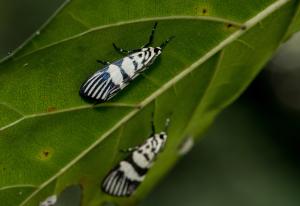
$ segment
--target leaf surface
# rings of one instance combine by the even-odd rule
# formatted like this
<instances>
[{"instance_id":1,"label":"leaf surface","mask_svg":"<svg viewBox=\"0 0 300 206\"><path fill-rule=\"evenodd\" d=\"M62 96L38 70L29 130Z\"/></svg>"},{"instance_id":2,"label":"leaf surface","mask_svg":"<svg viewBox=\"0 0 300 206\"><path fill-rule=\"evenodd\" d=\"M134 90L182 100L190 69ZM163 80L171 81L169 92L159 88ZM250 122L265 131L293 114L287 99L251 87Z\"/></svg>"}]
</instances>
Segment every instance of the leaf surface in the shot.
<instances>
[{"instance_id":1,"label":"leaf surface","mask_svg":"<svg viewBox=\"0 0 300 206\"><path fill-rule=\"evenodd\" d=\"M82 185L82 205L97 205L112 201L124 205L134 204L145 196L162 176L169 170L179 157L178 148L186 136L200 137L220 111L238 97L272 55L285 37L296 31L299 20L299 1L294 0L236 1L175 1L112 1L75 0L65 5L42 31L11 57L3 60L0 66L0 128L0 201L8 205L36 205L50 195L58 194L71 185ZM159 21L155 39L155 46L159 44L171 35L177 36L165 50L161 57L141 76L109 102L97 105L91 105L83 101L77 93L81 84L90 74L99 69L95 59L111 61L123 57L112 50L112 41L125 48L137 48L144 44L155 21ZM119 151L141 144L150 134L151 113L154 113L157 132L163 130L165 119L172 114L167 147L159 157L157 162L137 192L131 198L113 198L101 192L100 183L109 170L127 155Z\"/></svg>"}]
</instances>

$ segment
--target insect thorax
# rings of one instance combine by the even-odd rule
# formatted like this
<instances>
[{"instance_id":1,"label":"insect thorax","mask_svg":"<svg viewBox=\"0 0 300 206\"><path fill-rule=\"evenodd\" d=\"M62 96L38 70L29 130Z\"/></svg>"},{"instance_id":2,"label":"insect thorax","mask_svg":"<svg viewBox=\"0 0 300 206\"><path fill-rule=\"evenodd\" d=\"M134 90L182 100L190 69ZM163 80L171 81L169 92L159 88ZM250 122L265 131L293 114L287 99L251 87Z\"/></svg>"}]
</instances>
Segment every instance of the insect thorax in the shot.
<instances>
[{"instance_id":1,"label":"insect thorax","mask_svg":"<svg viewBox=\"0 0 300 206\"><path fill-rule=\"evenodd\" d=\"M147 67L151 65L160 54L161 52L157 49L153 47L146 47L148 48L144 48L137 52L131 54L129 57L136 65L137 63L137 71L142 71Z\"/></svg>"}]
</instances>

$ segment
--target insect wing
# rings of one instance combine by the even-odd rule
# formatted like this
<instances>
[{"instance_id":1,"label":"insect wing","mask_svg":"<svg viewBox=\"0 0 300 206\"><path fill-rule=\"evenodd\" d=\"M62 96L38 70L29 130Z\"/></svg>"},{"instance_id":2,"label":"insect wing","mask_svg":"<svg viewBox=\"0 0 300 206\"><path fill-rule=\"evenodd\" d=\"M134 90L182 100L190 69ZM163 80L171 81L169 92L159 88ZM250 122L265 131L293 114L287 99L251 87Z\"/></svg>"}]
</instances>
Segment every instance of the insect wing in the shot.
<instances>
[{"instance_id":1,"label":"insect wing","mask_svg":"<svg viewBox=\"0 0 300 206\"><path fill-rule=\"evenodd\" d=\"M116 86L112 81L110 75L107 71L107 69L104 69L97 72L93 75L81 86L80 91L80 95L84 98L89 99L87 100L101 101L105 101L109 99L112 90L116 90Z\"/></svg>"},{"instance_id":2,"label":"insect wing","mask_svg":"<svg viewBox=\"0 0 300 206\"><path fill-rule=\"evenodd\" d=\"M108 194L109 194L113 196L130 196L136 189L140 183L139 182L130 180L123 171L120 170L120 166L118 166L114 169L107 175L102 184L102 190Z\"/></svg>"}]
</instances>

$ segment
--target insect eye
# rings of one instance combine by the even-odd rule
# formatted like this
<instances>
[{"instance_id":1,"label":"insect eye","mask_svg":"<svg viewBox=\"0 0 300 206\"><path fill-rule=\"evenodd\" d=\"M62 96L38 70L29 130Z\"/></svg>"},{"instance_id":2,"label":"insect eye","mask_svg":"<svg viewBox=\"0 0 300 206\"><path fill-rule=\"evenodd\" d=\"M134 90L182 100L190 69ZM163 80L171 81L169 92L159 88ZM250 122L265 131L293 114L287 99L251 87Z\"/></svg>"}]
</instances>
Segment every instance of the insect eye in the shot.
<instances>
[{"instance_id":1,"label":"insect eye","mask_svg":"<svg viewBox=\"0 0 300 206\"><path fill-rule=\"evenodd\" d=\"M162 141L164 138L164 134L160 134L160 136L159 136Z\"/></svg>"}]
</instances>

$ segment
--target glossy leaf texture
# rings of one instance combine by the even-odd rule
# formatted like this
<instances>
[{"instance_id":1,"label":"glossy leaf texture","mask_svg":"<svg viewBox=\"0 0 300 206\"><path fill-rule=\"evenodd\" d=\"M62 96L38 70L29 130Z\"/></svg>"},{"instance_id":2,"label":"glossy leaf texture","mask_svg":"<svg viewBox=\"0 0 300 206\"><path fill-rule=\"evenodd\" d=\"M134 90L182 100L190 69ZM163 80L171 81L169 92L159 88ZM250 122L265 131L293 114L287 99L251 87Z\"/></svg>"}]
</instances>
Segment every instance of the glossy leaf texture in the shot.
<instances>
[{"instance_id":1,"label":"glossy leaf texture","mask_svg":"<svg viewBox=\"0 0 300 206\"><path fill-rule=\"evenodd\" d=\"M219 112L236 99L270 58L281 42L300 29L299 0L254 0L224 1L186 0L148 1L144 0L116 1L73 0L65 4L41 31L11 56L3 60L0 65L0 202L7 206L23 205L32 206L37 205L49 196L62 193L68 186L81 185L81 206L105 205L108 201L123 205L133 205L144 197L175 163L179 157L178 149L186 137L200 138ZM78 94L81 83L91 74L100 68L95 59L111 61L123 57L112 49L112 41L125 48L138 48L146 42L154 21L158 22L155 45L159 44L171 35L177 36L166 48L161 56L147 71L109 102L96 105L92 105L82 100ZM165 149L136 193L131 198L114 198L103 193L100 188L100 183L109 170L127 155L119 151L140 144L149 136L151 131L150 122L153 113L157 131L163 130L165 119L171 115L171 125L169 129L169 138Z\"/></svg>"}]
</instances>

